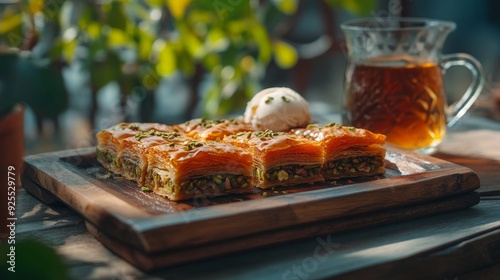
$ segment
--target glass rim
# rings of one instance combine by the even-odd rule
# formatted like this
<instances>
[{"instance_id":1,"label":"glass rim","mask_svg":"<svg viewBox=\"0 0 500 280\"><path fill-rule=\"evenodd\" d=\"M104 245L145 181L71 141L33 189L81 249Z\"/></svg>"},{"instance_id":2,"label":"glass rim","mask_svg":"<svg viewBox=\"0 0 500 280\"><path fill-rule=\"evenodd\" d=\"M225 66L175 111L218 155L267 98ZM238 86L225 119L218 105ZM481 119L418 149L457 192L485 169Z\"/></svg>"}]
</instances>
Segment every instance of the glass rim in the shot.
<instances>
[{"instance_id":1,"label":"glass rim","mask_svg":"<svg viewBox=\"0 0 500 280\"><path fill-rule=\"evenodd\" d=\"M372 17L370 18L359 18L348 20L344 22L340 25L341 29L345 31L394 31L399 30L408 31L425 29L430 28L441 28L445 27L452 30L455 29L456 25L455 23L451 21L431 19L427 18L409 17L387 17L383 18L379 17ZM421 25L397 27L387 25L387 23L393 23L395 22L411 24L419 24Z\"/></svg>"}]
</instances>

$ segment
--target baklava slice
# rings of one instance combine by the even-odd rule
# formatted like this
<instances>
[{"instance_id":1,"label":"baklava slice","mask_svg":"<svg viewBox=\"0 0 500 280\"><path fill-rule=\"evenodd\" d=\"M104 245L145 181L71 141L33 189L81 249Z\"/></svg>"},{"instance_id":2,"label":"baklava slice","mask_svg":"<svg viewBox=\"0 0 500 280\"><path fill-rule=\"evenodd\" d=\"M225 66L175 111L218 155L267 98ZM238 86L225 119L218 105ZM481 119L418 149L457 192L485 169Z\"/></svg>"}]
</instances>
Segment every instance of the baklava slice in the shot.
<instances>
[{"instance_id":1,"label":"baklava slice","mask_svg":"<svg viewBox=\"0 0 500 280\"><path fill-rule=\"evenodd\" d=\"M121 166L121 175L127 179L137 181L139 186L143 186L145 181L148 164L148 153L149 149L155 146L172 143L184 137L177 126L169 126L158 124L146 130L138 130L134 135L121 140L120 149L118 156L118 160Z\"/></svg>"},{"instance_id":2,"label":"baklava slice","mask_svg":"<svg viewBox=\"0 0 500 280\"><path fill-rule=\"evenodd\" d=\"M243 148L252 153L253 159L253 168L254 184L258 187L265 189L277 186L289 186L308 183L314 183L324 181L321 171L322 160L323 158L321 145L319 142L302 137L290 133L267 131L240 132L226 137L223 141L232 145Z\"/></svg>"},{"instance_id":3,"label":"baklava slice","mask_svg":"<svg viewBox=\"0 0 500 280\"><path fill-rule=\"evenodd\" d=\"M200 141L186 138L181 141L173 141L169 143L153 147L148 151L148 167L145 185L151 188L155 193L176 201L190 198L219 196L229 194L249 192L252 188L251 182L252 174L252 159L251 154L242 149L222 142L208 141Z\"/></svg>"},{"instance_id":4,"label":"baklava slice","mask_svg":"<svg viewBox=\"0 0 500 280\"><path fill-rule=\"evenodd\" d=\"M237 117L239 118L228 119L212 120L208 120L204 118L201 118L188 121L180 125L185 132L187 136L200 140L205 141L221 141L225 136L233 134L244 131L251 131L252 127L244 121L243 117Z\"/></svg>"},{"instance_id":5,"label":"baklava slice","mask_svg":"<svg viewBox=\"0 0 500 280\"><path fill-rule=\"evenodd\" d=\"M148 130L157 126L157 124L143 123L121 123L98 132L96 135L98 143L96 148L97 160L108 170L121 175L121 163L118 156L120 151L120 147L122 140L135 135L142 130Z\"/></svg>"},{"instance_id":6,"label":"baklava slice","mask_svg":"<svg viewBox=\"0 0 500 280\"><path fill-rule=\"evenodd\" d=\"M322 174L326 180L354 177L380 175L385 173L384 160L386 151L384 147L385 139L385 135L373 133L367 130L358 128L344 126L334 123L323 126L319 126L311 125L306 128L292 130L293 133L316 141L322 145L324 150L324 162L322 168Z\"/></svg>"}]
</instances>

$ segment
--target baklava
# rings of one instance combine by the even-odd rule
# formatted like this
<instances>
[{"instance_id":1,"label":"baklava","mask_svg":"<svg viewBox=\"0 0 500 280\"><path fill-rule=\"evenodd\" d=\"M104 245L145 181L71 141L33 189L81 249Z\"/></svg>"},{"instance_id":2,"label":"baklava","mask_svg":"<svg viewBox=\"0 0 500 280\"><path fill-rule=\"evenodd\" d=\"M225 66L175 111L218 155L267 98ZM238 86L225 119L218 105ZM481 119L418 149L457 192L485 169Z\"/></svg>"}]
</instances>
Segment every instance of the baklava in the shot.
<instances>
[{"instance_id":1,"label":"baklava","mask_svg":"<svg viewBox=\"0 0 500 280\"><path fill-rule=\"evenodd\" d=\"M322 150L321 143L289 133L281 132L268 131L257 131L241 132L225 137L224 142L244 149L250 152L253 158L253 171L254 183L257 187L265 189L277 186L290 186L300 184L321 182L323 179L321 172L322 158Z\"/></svg>"},{"instance_id":2,"label":"baklava","mask_svg":"<svg viewBox=\"0 0 500 280\"><path fill-rule=\"evenodd\" d=\"M148 152L148 167L145 185L151 187L154 192L160 195L165 196L172 200L178 200L206 196L217 196L229 194L248 192L252 190L252 159L251 154L242 149L230 145L226 143L211 141L200 141L181 137L167 144L152 147Z\"/></svg>"},{"instance_id":3,"label":"baklava","mask_svg":"<svg viewBox=\"0 0 500 280\"><path fill-rule=\"evenodd\" d=\"M316 141L322 145L323 149L323 157L322 174L326 180L363 176L371 176L385 174L384 160L386 151L384 147L385 139L385 135L373 133L367 130L332 123L324 126L309 125L307 128L292 130L292 132L303 137Z\"/></svg>"},{"instance_id":4,"label":"baklava","mask_svg":"<svg viewBox=\"0 0 500 280\"><path fill-rule=\"evenodd\" d=\"M239 117L237 118L228 119L212 120L208 120L204 118L201 118L188 121L180 125L185 132L187 136L198 140L207 141L212 140L217 141L221 141L225 136L234 134L240 132L253 130L249 124L245 123L243 117Z\"/></svg>"}]
</instances>

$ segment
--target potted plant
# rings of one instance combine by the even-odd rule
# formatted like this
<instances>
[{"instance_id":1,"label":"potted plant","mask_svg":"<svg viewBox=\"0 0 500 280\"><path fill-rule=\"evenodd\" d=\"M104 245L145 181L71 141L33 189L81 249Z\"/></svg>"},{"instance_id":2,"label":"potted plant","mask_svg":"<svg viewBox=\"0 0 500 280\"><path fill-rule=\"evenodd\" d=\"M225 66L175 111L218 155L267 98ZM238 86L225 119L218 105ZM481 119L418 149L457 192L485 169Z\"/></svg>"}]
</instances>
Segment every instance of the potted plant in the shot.
<instances>
[{"instance_id":1,"label":"potted plant","mask_svg":"<svg viewBox=\"0 0 500 280\"><path fill-rule=\"evenodd\" d=\"M16 190L21 186L20 178L22 171L22 165L24 153L24 112L26 107L30 108L38 119L47 118L55 119L66 108L67 102L67 96L61 73L61 68L42 53L33 51L40 41L38 34L34 27L32 20L25 21L22 12L21 3L16 1L0 2L0 175L1 186L0 193L0 219L2 224L7 220L9 202L15 202L15 195L11 195L11 190ZM4 237L8 229L5 225L0 225L0 240Z\"/></svg>"}]
</instances>

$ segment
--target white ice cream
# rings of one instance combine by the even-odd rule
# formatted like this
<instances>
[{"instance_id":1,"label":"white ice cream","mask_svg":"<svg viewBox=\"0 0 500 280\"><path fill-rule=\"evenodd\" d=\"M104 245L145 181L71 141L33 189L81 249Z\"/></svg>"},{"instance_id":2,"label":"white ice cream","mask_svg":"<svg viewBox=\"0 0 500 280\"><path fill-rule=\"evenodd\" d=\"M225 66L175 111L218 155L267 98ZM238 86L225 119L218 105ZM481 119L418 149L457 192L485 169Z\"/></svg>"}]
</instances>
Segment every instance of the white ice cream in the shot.
<instances>
[{"instance_id":1,"label":"white ice cream","mask_svg":"<svg viewBox=\"0 0 500 280\"><path fill-rule=\"evenodd\" d=\"M275 131L286 131L294 128L307 126L311 120L308 103L301 95L291 89L283 87L276 87L263 90L256 94L247 105L244 115L246 122L251 124L254 129L259 130L264 130L269 129Z\"/></svg>"}]
</instances>

